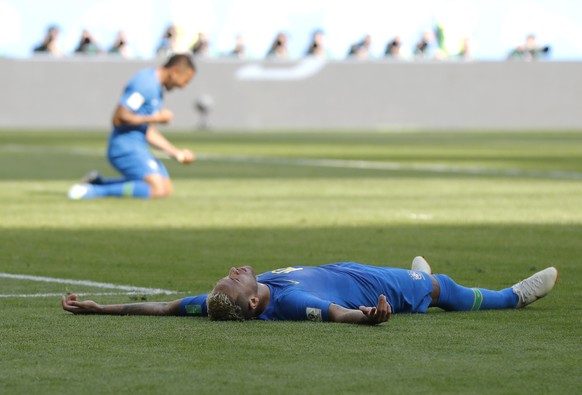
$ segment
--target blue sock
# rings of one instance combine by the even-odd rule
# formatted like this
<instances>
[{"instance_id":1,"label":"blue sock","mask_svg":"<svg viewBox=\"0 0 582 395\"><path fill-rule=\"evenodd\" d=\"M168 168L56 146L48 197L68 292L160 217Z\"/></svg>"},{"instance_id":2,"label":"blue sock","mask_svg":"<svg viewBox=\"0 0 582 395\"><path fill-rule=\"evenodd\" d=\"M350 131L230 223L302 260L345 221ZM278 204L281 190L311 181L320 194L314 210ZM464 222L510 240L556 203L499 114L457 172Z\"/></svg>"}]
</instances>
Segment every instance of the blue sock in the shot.
<instances>
[{"instance_id":1,"label":"blue sock","mask_svg":"<svg viewBox=\"0 0 582 395\"><path fill-rule=\"evenodd\" d=\"M518 302L518 297L512 290L512 288L508 288L498 291L489 290L480 288L466 288L455 283L450 277L440 274L433 275L437 280L440 287L440 295L437 304L438 307L448 311L465 311L476 310L499 309L515 308Z\"/></svg>"},{"instance_id":2,"label":"blue sock","mask_svg":"<svg viewBox=\"0 0 582 395\"><path fill-rule=\"evenodd\" d=\"M135 181L128 181L111 183L99 185L90 185L87 194L82 199L86 199L111 196L114 197L125 197L148 198L150 197L150 187L148 183L144 181L137 180Z\"/></svg>"}]
</instances>

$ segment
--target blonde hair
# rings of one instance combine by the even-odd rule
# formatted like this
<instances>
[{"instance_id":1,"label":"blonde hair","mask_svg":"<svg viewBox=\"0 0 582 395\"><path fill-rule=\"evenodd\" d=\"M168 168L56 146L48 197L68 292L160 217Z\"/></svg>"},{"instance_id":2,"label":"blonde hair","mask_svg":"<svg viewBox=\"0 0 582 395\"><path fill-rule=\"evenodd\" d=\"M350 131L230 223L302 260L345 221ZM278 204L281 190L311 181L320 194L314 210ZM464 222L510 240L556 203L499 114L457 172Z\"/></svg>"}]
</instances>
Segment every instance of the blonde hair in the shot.
<instances>
[{"instance_id":1,"label":"blonde hair","mask_svg":"<svg viewBox=\"0 0 582 395\"><path fill-rule=\"evenodd\" d=\"M210 320L219 321L241 321L245 320L245 316L241 307L236 304L223 292L213 291L207 296L207 304L208 316Z\"/></svg>"}]
</instances>

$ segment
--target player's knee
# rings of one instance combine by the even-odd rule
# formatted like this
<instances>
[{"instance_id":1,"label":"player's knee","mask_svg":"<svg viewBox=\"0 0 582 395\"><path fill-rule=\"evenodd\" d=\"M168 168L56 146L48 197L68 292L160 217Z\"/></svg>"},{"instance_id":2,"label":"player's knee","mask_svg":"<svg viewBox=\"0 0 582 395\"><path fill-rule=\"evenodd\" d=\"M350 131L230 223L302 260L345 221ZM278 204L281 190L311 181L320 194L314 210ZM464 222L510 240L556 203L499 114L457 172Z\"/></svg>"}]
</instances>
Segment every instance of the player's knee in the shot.
<instances>
[{"instance_id":1,"label":"player's knee","mask_svg":"<svg viewBox=\"0 0 582 395\"><path fill-rule=\"evenodd\" d=\"M151 197L154 198L163 198L167 197L171 195L172 191L162 186L158 186L156 187L152 187L151 190Z\"/></svg>"},{"instance_id":2,"label":"player's knee","mask_svg":"<svg viewBox=\"0 0 582 395\"><path fill-rule=\"evenodd\" d=\"M151 192L151 197L154 198L163 198L167 197L171 195L173 191L173 187L171 183L169 182L155 182L157 183L152 183L150 184Z\"/></svg>"},{"instance_id":3,"label":"player's knee","mask_svg":"<svg viewBox=\"0 0 582 395\"><path fill-rule=\"evenodd\" d=\"M164 196L162 197L167 197L173 194L173 186L170 180L169 179L165 179L163 185L163 190Z\"/></svg>"},{"instance_id":4,"label":"player's knee","mask_svg":"<svg viewBox=\"0 0 582 395\"><path fill-rule=\"evenodd\" d=\"M167 197L171 195L173 190L171 181L169 179L165 179L158 177L146 177L145 181L150 185L150 197L156 199L163 198Z\"/></svg>"},{"instance_id":5,"label":"player's knee","mask_svg":"<svg viewBox=\"0 0 582 395\"><path fill-rule=\"evenodd\" d=\"M165 186L166 196L169 196L173 194L173 186L170 180L166 180Z\"/></svg>"}]
</instances>

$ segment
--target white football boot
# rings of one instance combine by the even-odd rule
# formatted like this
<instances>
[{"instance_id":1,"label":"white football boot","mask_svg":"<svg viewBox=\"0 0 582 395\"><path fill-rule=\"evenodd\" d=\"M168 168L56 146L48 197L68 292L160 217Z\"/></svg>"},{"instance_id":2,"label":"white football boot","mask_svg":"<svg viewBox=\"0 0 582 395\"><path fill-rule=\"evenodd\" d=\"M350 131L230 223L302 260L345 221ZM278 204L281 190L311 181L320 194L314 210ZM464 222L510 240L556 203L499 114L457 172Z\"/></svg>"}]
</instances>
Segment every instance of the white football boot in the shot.
<instances>
[{"instance_id":1,"label":"white football boot","mask_svg":"<svg viewBox=\"0 0 582 395\"><path fill-rule=\"evenodd\" d=\"M90 184L75 184L69 189L68 194L68 198L72 200L78 200L83 199L88 192L90 187Z\"/></svg>"},{"instance_id":2,"label":"white football boot","mask_svg":"<svg viewBox=\"0 0 582 395\"><path fill-rule=\"evenodd\" d=\"M413 259L411 269L415 271L420 271L430 275L432 272L431 268L429 264L423 256L418 256Z\"/></svg>"},{"instance_id":3,"label":"white football boot","mask_svg":"<svg viewBox=\"0 0 582 395\"><path fill-rule=\"evenodd\" d=\"M554 267L550 267L536 273L530 277L512 286L513 292L518 296L519 300L515 308L521 308L532 303L548 294L553 288L557 281L558 275L558 270Z\"/></svg>"}]
</instances>

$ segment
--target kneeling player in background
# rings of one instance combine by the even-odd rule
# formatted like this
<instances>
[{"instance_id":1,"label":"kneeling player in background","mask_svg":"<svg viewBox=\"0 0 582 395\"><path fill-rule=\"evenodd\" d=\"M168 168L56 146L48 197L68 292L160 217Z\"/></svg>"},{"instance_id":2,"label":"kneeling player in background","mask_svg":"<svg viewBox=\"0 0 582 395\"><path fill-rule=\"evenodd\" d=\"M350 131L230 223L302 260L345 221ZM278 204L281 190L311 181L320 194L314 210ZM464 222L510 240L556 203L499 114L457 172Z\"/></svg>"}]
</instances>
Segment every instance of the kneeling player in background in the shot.
<instances>
[{"instance_id":1,"label":"kneeling player in background","mask_svg":"<svg viewBox=\"0 0 582 395\"><path fill-rule=\"evenodd\" d=\"M107 156L112 166L122 174L122 178L109 179L102 177L96 172L89 173L80 184L76 184L71 187L68 194L70 199L86 199L111 196L116 197L159 198L169 196L173 189L169 174L162 162L153 156L149 150L148 145L159 149L183 164L188 164L194 160L194 154L189 149L178 149L167 140L156 128L156 124L170 123L174 114L163 106L163 90L170 91L174 88L184 88L192 79L196 73L194 64L187 54L173 55L162 67L144 69L136 74L128 83L113 115L113 129L109 139Z\"/></svg>"}]
</instances>

